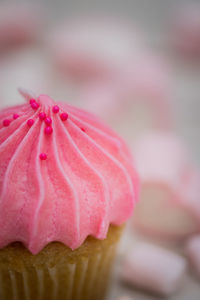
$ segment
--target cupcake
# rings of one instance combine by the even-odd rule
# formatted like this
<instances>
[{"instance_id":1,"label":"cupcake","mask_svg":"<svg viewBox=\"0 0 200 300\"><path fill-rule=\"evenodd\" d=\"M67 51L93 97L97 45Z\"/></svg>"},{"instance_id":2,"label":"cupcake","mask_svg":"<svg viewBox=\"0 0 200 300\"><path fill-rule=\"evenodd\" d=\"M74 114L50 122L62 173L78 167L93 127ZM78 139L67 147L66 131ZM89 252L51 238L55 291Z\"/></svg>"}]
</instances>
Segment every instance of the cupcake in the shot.
<instances>
[{"instance_id":1,"label":"cupcake","mask_svg":"<svg viewBox=\"0 0 200 300\"><path fill-rule=\"evenodd\" d=\"M107 286L112 263L118 241L124 228L124 224L131 215L138 192L138 181L130 153L125 144L114 132L104 125L93 115L63 103L55 103L52 99L45 95L30 99L29 93L23 92L28 103L2 110L0 114L0 226L0 300L19 299L53 299L66 300L103 299Z\"/></svg>"}]
</instances>

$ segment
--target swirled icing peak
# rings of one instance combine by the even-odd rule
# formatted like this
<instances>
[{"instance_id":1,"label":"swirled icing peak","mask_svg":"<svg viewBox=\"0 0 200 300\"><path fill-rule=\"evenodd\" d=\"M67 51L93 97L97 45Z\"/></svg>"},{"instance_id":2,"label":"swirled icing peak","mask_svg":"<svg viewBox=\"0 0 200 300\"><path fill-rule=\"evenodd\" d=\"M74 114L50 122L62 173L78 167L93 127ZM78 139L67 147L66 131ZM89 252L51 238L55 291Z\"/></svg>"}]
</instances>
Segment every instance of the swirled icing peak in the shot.
<instances>
[{"instance_id":1,"label":"swirled icing peak","mask_svg":"<svg viewBox=\"0 0 200 300\"><path fill-rule=\"evenodd\" d=\"M105 238L110 224L120 225L131 215L134 203L137 198L137 176L132 165L132 158L124 142L114 133L93 116L86 112L63 103L55 103L49 96L41 95L36 98L31 98L25 93L28 103L5 109L0 112L0 241L0 248L12 242L20 241L34 254L38 253L43 247L52 241L59 241L73 249L78 248L84 241L89 234L101 240Z\"/></svg>"}]
</instances>

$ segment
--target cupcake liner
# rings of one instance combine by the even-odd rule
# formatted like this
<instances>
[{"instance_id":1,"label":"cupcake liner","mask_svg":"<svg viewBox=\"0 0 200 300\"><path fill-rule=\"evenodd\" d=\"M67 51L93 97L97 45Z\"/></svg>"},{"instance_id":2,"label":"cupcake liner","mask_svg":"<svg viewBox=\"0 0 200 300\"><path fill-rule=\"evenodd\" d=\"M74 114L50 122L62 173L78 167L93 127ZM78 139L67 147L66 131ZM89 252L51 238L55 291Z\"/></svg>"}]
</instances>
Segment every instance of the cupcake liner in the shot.
<instances>
[{"instance_id":1,"label":"cupcake liner","mask_svg":"<svg viewBox=\"0 0 200 300\"><path fill-rule=\"evenodd\" d=\"M1 270L0 281L0 299L3 300L41 300L45 299L52 300L76 300L103 299L103 296L106 290L106 284L110 271L110 265L114 257L115 247L111 246L106 253L99 253L89 258L79 258L76 263L71 264L71 263L63 265L61 270L59 265L52 268L44 265L42 269L37 269L33 267L32 270L28 269L24 265L21 272L10 270Z\"/></svg>"},{"instance_id":2,"label":"cupcake liner","mask_svg":"<svg viewBox=\"0 0 200 300\"><path fill-rule=\"evenodd\" d=\"M0 253L0 300L95 300L102 300L106 292L112 263L114 258L117 244L120 235L121 229L117 229L115 234L110 234L110 237L103 241L88 240L81 248L74 251L66 250L65 246L58 243L48 245L47 249L35 256L29 253L26 249L19 246L13 246L15 248L3 249L4 253Z\"/></svg>"}]
</instances>

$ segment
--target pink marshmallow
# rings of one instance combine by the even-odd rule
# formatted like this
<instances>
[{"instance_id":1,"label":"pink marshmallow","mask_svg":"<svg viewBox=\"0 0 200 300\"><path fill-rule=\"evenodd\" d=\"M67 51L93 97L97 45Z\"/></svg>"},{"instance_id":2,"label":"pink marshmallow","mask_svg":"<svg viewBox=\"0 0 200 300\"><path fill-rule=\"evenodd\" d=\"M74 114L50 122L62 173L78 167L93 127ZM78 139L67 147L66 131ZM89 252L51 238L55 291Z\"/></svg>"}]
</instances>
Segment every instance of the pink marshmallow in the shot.
<instances>
[{"instance_id":1,"label":"pink marshmallow","mask_svg":"<svg viewBox=\"0 0 200 300\"><path fill-rule=\"evenodd\" d=\"M116 115L120 114L121 108L121 103L119 98L118 91L110 82L105 81L100 83L97 82L92 84L88 84L84 86L81 90L82 98L82 106L87 110L97 115L108 122L112 121L112 115L116 116Z\"/></svg>"},{"instance_id":2,"label":"pink marshmallow","mask_svg":"<svg viewBox=\"0 0 200 300\"><path fill-rule=\"evenodd\" d=\"M30 43L36 40L39 32L39 27L41 24L40 16L40 12L35 5L22 4L18 3L18 4L14 3L1 3L0 8L0 51L6 51L9 49L13 50L13 47L19 46Z\"/></svg>"},{"instance_id":3,"label":"pink marshmallow","mask_svg":"<svg viewBox=\"0 0 200 300\"><path fill-rule=\"evenodd\" d=\"M85 80L93 81L97 79L113 76L122 66L127 65L129 61L141 55L141 45L139 41L139 36L132 29L130 24L120 19L114 19L96 15L94 16L84 17L70 21L62 25L52 34L47 46L50 51L55 62L60 69L61 70L76 81Z\"/></svg>"},{"instance_id":4,"label":"pink marshmallow","mask_svg":"<svg viewBox=\"0 0 200 300\"><path fill-rule=\"evenodd\" d=\"M124 68L117 74L110 79L106 79L85 85L82 89L82 107L96 114L102 118L126 138L131 140L141 134L151 129L160 128L170 128L173 124L169 98L168 93L168 82L166 73L162 64L152 57L146 57L136 63Z\"/></svg>"},{"instance_id":5,"label":"pink marshmallow","mask_svg":"<svg viewBox=\"0 0 200 300\"><path fill-rule=\"evenodd\" d=\"M176 135L170 132L162 131L153 131L155 132L150 132L141 138L133 145L135 156L136 163L138 167L139 171L141 177L143 182L153 182L151 181L159 182L163 182L175 188L179 187L182 183L182 181L187 175L190 170L190 163L188 159L188 154L186 149Z\"/></svg>"},{"instance_id":6,"label":"pink marshmallow","mask_svg":"<svg viewBox=\"0 0 200 300\"><path fill-rule=\"evenodd\" d=\"M196 58L200 59L200 7L199 3L192 3L190 4L181 6L181 7L174 17L172 32L172 44L178 54L185 57L190 58Z\"/></svg>"},{"instance_id":7,"label":"pink marshmallow","mask_svg":"<svg viewBox=\"0 0 200 300\"><path fill-rule=\"evenodd\" d=\"M133 247L125 259L122 269L121 275L123 280L129 283L138 288L153 292L159 294L167 296L177 291L181 284L186 270L186 263L185 259L180 256L165 249L149 244L145 243L141 243Z\"/></svg>"},{"instance_id":8,"label":"pink marshmallow","mask_svg":"<svg viewBox=\"0 0 200 300\"><path fill-rule=\"evenodd\" d=\"M147 135L140 139L135 146L134 153L136 165L137 165L142 184L141 193L141 200L136 209L134 217L134 226L139 230L148 235L164 238L181 239L198 230L200 222L200 210L199 206L200 200L199 196L200 194L199 180L200 176L194 169L184 146L176 136L168 132L154 132Z\"/></svg>"},{"instance_id":9,"label":"pink marshmallow","mask_svg":"<svg viewBox=\"0 0 200 300\"><path fill-rule=\"evenodd\" d=\"M131 127L133 128L137 126L137 115L140 122L142 116L137 112L135 116L133 111L137 111L137 108L145 108L146 115L146 119L150 118L150 122L146 126L146 130L150 128L171 128L173 121L171 109L169 90L170 90L169 70L163 59L150 54L147 52L139 57L137 61L130 61L115 77L113 84L118 87L118 93L121 100L121 107L132 110L134 122Z\"/></svg>"},{"instance_id":10,"label":"pink marshmallow","mask_svg":"<svg viewBox=\"0 0 200 300\"><path fill-rule=\"evenodd\" d=\"M196 273L199 277L200 279L200 234L189 239L186 244L185 251L186 255L188 258L190 262L192 267L195 271Z\"/></svg>"},{"instance_id":11,"label":"pink marshmallow","mask_svg":"<svg viewBox=\"0 0 200 300\"><path fill-rule=\"evenodd\" d=\"M94 112L97 112L100 107L102 107L102 113L106 113L107 106L103 103L106 103L108 99L104 102L104 98L114 97L117 104L120 108L121 113L130 104L134 105L134 103L143 102L150 106L155 112L155 124L165 127L169 127L169 120L171 117L169 109L168 96L169 81L166 69L163 63L153 57L147 56L143 56L140 60L131 64L125 66L111 78L87 84L83 91L85 98L92 107L94 107ZM95 106L92 102L98 103L98 107L95 111ZM108 116L111 117L111 111ZM101 90L103 92L103 98Z\"/></svg>"},{"instance_id":12,"label":"pink marshmallow","mask_svg":"<svg viewBox=\"0 0 200 300\"><path fill-rule=\"evenodd\" d=\"M133 25L122 20L95 16L72 21L65 24L53 34L47 43L47 48L59 70L80 85L83 86L82 95L83 102L82 107L87 109L104 119L112 126L128 139L134 135L140 134L148 128L167 128L171 127L172 119L171 110L169 102L169 74L166 65L163 60L154 55L150 54L142 42L142 38L136 32Z\"/></svg>"}]
</instances>

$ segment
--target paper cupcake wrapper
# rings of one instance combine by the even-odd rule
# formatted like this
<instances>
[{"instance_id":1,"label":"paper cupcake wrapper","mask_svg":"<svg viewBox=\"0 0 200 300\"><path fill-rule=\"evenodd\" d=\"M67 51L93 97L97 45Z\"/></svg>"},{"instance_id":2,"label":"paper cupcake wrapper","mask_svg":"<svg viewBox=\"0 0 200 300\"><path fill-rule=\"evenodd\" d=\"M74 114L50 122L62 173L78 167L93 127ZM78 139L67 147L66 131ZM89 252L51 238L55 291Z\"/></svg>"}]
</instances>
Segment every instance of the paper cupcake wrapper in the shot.
<instances>
[{"instance_id":1,"label":"paper cupcake wrapper","mask_svg":"<svg viewBox=\"0 0 200 300\"><path fill-rule=\"evenodd\" d=\"M64 263L61 268L60 264L52 268L44 264L40 269L33 267L23 265L20 272L10 269L4 268L0 270L0 299L3 300L80 300L98 300L103 299L106 289L109 277L112 262L114 257L116 245L110 245L110 247L106 250L88 257L82 257L78 258L76 263Z\"/></svg>"}]
</instances>

